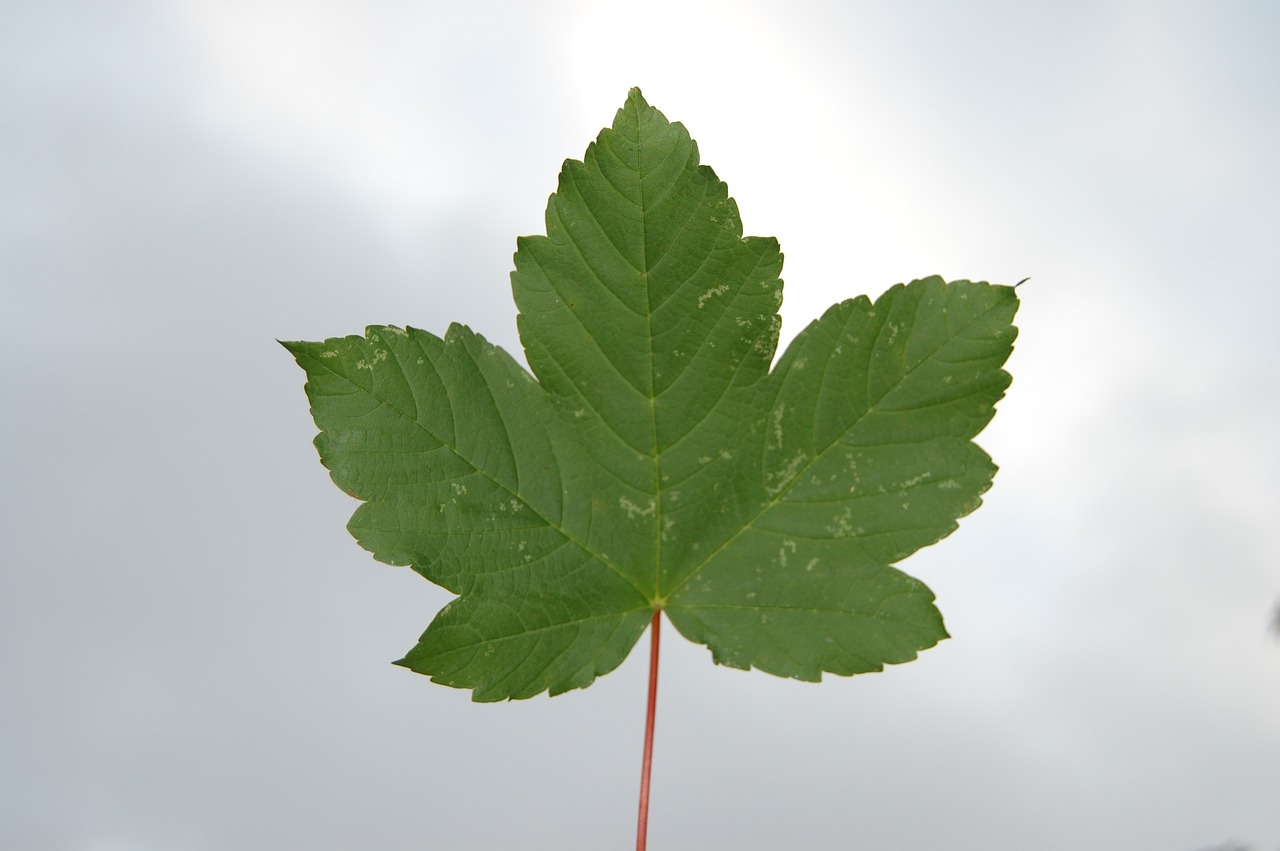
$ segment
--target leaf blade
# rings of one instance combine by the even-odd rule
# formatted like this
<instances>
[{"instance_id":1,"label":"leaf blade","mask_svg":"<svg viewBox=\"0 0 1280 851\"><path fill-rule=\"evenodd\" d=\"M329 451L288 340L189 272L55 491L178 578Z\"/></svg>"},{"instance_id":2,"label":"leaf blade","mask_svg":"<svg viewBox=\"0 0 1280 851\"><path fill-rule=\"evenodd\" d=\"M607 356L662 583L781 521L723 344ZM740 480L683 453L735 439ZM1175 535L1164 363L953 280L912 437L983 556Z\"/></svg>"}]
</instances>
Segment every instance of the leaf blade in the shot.
<instances>
[{"instance_id":1,"label":"leaf blade","mask_svg":"<svg viewBox=\"0 0 1280 851\"><path fill-rule=\"evenodd\" d=\"M996 467L972 439L989 421L1010 380L1001 368L1013 345L1014 289L934 277L893 287L873 303L865 297L840 302L802 331L770 369L778 335L782 256L774 239L743 237L738 208L681 124L670 122L635 90L580 161L567 160L546 211L547 234L519 239L512 281L522 343L536 379L501 350L460 325L440 338L419 330L374 325L362 336L286 345L306 372L321 459L340 488L361 501L348 528L379 561L405 565L455 594L399 664L488 702L584 687L622 661L658 608L688 637L709 647L716 662L808 680L870 671L908 660L948 636L930 590L892 565L952 532L990 486Z\"/></svg>"},{"instance_id":2,"label":"leaf blade","mask_svg":"<svg viewBox=\"0 0 1280 851\"><path fill-rule=\"evenodd\" d=\"M420 330L372 326L364 336L286 345L306 372L321 457L339 487L363 501L348 526L354 537L380 561L410 566L424 577L467 599L461 611L484 611L477 652L555 627L569 629L587 617L613 621L634 644L648 615L647 599L603 555L585 546L564 514L564 463L557 457L555 424L542 389L502 351L464 327L454 325L443 340ZM621 662L631 647L614 641L588 652L575 642L539 648L535 662L543 664L541 678L515 677L510 694L497 685L529 663L500 656L487 666L456 665L456 643L438 642L434 634L453 624L442 612L409 655L413 669L474 690L475 699L496 700L547 690L580 687ZM511 608L504 603L532 584L543 588L540 607Z\"/></svg>"},{"instance_id":3,"label":"leaf blade","mask_svg":"<svg viewBox=\"0 0 1280 851\"><path fill-rule=\"evenodd\" d=\"M694 502L715 487L715 479L700 476L703 455L688 448L691 434L729 432L737 413L750 404L750 388L766 376L779 328L781 254L774 239L744 239L737 207L712 169L699 164L697 147L682 125L670 122L634 89L611 127L602 131L581 161L567 161L546 212L547 234L519 240L512 280L522 340L532 369L568 418L599 471L594 487L601 497L589 523L593 530L610 530L619 543L596 544L620 555L628 575L656 601L662 598L664 551L670 536L666 480L686 481L685 501Z\"/></svg>"},{"instance_id":4,"label":"leaf blade","mask_svg":"<svg viewBox=\"0 0 1280 851\"><path fill-rule=\"evenodd\" d=\"M764 600L802 599L810 592L815 568L845 579L823 579L826 599L876 600L879 590L862 582L865 570L883 569L954 531L957 519L977 508L996 471L988 456L970 440L989 420L1010 379L1001 368L1017 335L1011 324L1017 301L1012 289L932 278L894 287L872 305L865 297L838 304L798 335L774 369L762 393L757 428L747 449L762 452L754 515L700 563L693 565L672 593L667 612L681 633L710 647L714 655L808 680L821 670L840 673L844 666L833 664L825 638L838 634L844 642L889 645L872 633L899 628L892 637L924 649L946 636L930 594L920 594L889 623L876 622L876 630L858 629L863 610L848 608L849 621L810 633L810 640L791 649L792 667L779 666L766 643L741 640L740 625L722 623L718 633L701 613L719 600L732 599L740 609L764 615ZM903 660L899 649L881 659L882 664Z\"/></svg>"}]
</instances>

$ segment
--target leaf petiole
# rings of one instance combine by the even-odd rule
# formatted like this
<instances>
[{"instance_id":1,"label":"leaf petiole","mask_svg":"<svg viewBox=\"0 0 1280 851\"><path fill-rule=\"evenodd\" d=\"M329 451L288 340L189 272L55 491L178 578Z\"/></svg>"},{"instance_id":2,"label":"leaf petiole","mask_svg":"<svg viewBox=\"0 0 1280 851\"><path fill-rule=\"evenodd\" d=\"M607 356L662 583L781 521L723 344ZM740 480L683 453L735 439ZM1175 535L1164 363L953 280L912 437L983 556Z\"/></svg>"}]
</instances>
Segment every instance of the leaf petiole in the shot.
<instances>
[{"instance_id":1,"label":"leaf petiole","mask_svg":"<svg viewBox=\"0 0 1280 851\"><path fill-rule=\"evenodd\" d=\"M650 782L655 721L659 657L661 610L656 610L651 621L651 656L642 766L636 851L645 851L646 845Z\"/></svg>"}]
</instances>

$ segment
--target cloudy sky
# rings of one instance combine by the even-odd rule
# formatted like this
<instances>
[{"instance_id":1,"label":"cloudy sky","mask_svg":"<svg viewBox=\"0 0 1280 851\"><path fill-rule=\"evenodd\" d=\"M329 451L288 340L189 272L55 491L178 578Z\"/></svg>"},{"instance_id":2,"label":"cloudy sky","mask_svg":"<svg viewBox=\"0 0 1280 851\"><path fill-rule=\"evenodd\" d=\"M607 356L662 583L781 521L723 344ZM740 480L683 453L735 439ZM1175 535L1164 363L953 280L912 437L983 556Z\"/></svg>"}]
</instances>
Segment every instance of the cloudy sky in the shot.
<instances>
[{"instance_id":1,"label":"cloudy sky","mask_svg":"<svg viewBox=\"0 0 1280 851\"><path fill-rule=\"evenodd\" d=\"M448 596L408 571L375 563L343 530L353 506L317 463L300 371L275 341L353 334L369 323L412 324L438 333L456 319L518 353L508 276L516 235L537 232L562 159L579 156L634 86L691 132L740 205L747 233L777 236L785 253L784 341L831 302L931 273L1008 283L1026 277L1011 391L980 442L1003 468L984 504L953 536L902 565L934 588L953 637L908 666L815 686L714 667L706 650L665 632L650 838L652 851L724 848L1199 851L1234 841L1260 851L1280 849L1280 640L1269 629L1280 594L1280 334L1280 51L1280 6L1269 2L857 3L654 0L646 4L251 0L0 3L0 443L7 482L0 504L0 848L18 851L356 851L628 848L633 841L647 657L642 645L620 669L582 692L489 706L393 666Z\"/></svg>"}]
</instances>

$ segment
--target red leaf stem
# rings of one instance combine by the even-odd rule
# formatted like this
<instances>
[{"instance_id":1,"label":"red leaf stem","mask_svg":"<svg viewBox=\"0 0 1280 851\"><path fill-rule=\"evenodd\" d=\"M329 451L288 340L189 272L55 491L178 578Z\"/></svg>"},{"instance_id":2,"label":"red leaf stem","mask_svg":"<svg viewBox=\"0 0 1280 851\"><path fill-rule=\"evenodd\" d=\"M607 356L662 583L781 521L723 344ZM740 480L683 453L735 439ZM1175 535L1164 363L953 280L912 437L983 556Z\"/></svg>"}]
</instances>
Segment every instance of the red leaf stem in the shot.
<instances>
[{"instance_id":1,"label":"red leaf stem","mask_svg":"<svg viewBox=\"0 0 1280 851\"><path fill-rule=\"evenodd\" d=\"M649 682L639 805L639 812L636 851L645 851L646 846L650 782L655 721L658 676L661 611L655 611L651 623L651 652Z\"/></svg>"}]
</instances>

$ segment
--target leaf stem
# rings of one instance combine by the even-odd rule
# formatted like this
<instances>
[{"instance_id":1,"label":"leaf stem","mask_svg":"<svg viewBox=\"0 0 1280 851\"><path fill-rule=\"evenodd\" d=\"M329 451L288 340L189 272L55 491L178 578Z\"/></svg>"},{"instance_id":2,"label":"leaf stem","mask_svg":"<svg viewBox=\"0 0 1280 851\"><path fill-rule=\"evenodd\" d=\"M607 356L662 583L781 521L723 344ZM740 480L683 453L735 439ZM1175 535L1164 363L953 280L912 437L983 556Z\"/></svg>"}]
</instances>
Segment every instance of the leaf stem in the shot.
<instances>
[{"instance_id":1,"label":"leaf stem","mask_svg":"<svg viewBox=\"0 0 1280 851\"><path fill-rule=\"evenodd\" d=\"M636 851L645 851L646 846L650 782L655 721L658 675L661 610L656 610L651 621L651 652L649 682L640 791Z\"/></svg>"}]
</instances>

